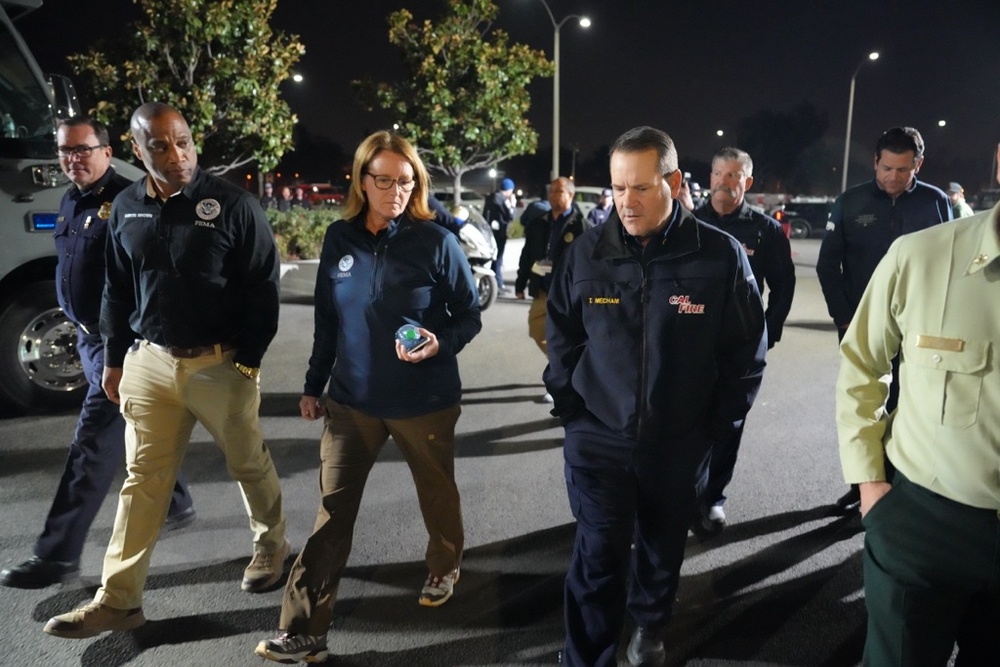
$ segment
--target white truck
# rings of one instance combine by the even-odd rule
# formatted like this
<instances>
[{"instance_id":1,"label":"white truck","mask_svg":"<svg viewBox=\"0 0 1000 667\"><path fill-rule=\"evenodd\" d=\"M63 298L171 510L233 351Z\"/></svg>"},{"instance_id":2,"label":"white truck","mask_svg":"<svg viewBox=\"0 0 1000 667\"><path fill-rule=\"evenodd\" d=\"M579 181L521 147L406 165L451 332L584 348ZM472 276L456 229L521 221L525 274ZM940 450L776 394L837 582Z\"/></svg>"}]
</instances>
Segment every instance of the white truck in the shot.
<instances>
[{"instance_id":1,"label":"white truck","mask_svg":"<svg viewBox=\"0 0 1000 667\"><path fill-rule=\"evenodd\" d=\"M76 347L76 329L59 307L56 299L54 277L56 254L52 235L61 197L68 185L55 156L55 130L58 119L77 113L75 93L71 83L63 77L44 77L10 18L41 5L41 0L0 0L0 403L20 411L39 411L65 408L81 402L86 384ZM132 165L115 160L116 170L130 178L138 178L143 173Z\"/></svg>"}]
</instances>

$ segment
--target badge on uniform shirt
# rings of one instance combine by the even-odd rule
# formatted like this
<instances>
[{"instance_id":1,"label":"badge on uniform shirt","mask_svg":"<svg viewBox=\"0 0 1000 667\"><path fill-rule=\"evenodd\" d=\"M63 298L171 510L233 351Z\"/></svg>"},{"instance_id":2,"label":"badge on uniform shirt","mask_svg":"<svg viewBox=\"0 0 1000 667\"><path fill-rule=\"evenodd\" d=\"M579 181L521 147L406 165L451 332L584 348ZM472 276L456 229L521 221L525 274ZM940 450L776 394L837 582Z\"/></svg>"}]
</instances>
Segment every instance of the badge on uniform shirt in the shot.
<instances>
[{"instance_id":1,"label":"badge on uniform shirt","mask_svg":"<svg viewBox=\"0 0 1000 667\"><path fill-rule=\"evenodd\" d=\"M573 233L571 232L566 232L563 237L563 241L568 244L572 242L575 238Z\"/></svg>"},{"instance_id":2,"label":"badge on uniform shirt","mask_svg":"<svg viewBox=\"0 0 1000 667\"><path fill-rule=\"evenodd\" d=\"M196 206L196 212L199 217L204 220L213 220L221 214L221 206L217 200L211 198L200 200Z\"/></svg>"},{"instance_id":3,"label":"badge on uniform shirt","mask_svg":"<svg viewBox=\"0 0 1000 667\"><path fill-rule=\"evenodd\" d=\"M109 219L111 211L112 206L112 202L108 201L104 201L101 205L98 211L97 215L101 220L105 220Z\"/></svg>"}]
</instances>

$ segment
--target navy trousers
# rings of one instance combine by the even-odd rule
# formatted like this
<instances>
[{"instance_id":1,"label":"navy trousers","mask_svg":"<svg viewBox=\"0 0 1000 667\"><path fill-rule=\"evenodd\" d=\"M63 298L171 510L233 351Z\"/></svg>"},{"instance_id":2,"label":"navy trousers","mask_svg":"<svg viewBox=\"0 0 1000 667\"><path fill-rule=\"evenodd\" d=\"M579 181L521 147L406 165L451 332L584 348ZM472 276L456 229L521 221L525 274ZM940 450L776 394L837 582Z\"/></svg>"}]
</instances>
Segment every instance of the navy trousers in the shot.
<instances>
[{"instance_id":1,"label":"navy trousers","mask_svg":"<svg viewBox=\"0 0 1000 667\"><path fill-rule=\"evenodd\" d=\"M565 453L565 475L570 506L577 523L573 554L565 584L565 620L566 642L563 658L564 665L595 667L616 665L615 656L627 613L635 624L657 632L668 623L676 593L690 521L697 496L696 481L705 475L705 456L696 454L684 462L612 432L589 413L566 424ZM690 465L697 458L700 465Z\"/></svg>"},{"instance_id":2,"label":"navy trousers","mask_svg":"<svg viewBox=\"0 0 1000 667\"><path fill-rule=\"evenodd\" d=\"M739 427L714 445L712 449L709 480L701 503L706 507L724 504L726 497L723 492L733 478L745 422L745 420Z\"/></svg>"},{"instance_id":3,"label":"navy trousers","mask_svg":"<svg viewBox=\"0 0 1000 667\"><path fill-rule=\"evenodd\" d=\"M74 438L70 446L63 473L41 535L36 542L34 554L44 560L75 562L80 559L88 531L106 496L117 472L124 470L124 421L117 405L108 400L101 386L101 380L104 368L104 348L101 336L97 334L86 334L78 328L78 350L89 387L78 418ZM170 515L185 511L193 505L183 477L179 476L174 488L170 509Z\"/></svg>"}]
</instances>

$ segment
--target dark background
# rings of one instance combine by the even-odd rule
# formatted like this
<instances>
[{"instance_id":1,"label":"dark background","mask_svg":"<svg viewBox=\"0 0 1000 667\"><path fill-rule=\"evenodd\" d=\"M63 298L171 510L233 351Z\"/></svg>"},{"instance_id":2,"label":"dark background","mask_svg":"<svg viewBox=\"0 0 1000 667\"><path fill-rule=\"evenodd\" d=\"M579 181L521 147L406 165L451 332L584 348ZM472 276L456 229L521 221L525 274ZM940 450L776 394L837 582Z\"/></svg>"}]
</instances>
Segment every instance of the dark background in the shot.
<instances>
[{"instance_id":1,"label":"dark background","mask_svg":"<svg viewBox=\"0 0 1000 667\"><path fill-rule=\"evenodd\" d=\"M606 147L621 131L642 123L663 128L675 138L685 168L693 170L695 179L707 182L707 164L716 148L736 142L737 122L762 110L787 111L805 102L814 106L830 120L824 143L830 158L823 167L837 172L831 180L839 185L850 78L859 65L852 136L850 183L859 182L872 174L866 165L880 131L895 125L912 125L922 131L928 148L922 178L943 187L951 180L961 181L969 193L993 185L993 158L1000 135L1000 63L997 54L1000 12L998 0L960 0L948 3L894 0L742 0L548 0L557 20L574 13L590 16L594 25L585 30L569 19L561 29L562 172L569 172L574 147L581 174L606 178ZM381 111L366 112L357 102L348 82L368 74L390 81L398 75L398 51L388 43L386 15L406 6L421 19L441 13L446 0L335 0L281 0L273 19L278 28L299 35L307 50L298 69L305 78L301 84L283 83L287 99L300 120L299 157L303 159L318 146L321 160L341 149L348 156L364 134L392 123ZM131 0L90 0L85 3L50 0L17 23L45 70L69 74L64 56L83 49L96 37L120 35L138 14ZM501 12L494 27L507 31L513 39L552 54L553 25L539 0L496 0ZM540 135L538 160L547 171L551 154L552 80L533 83L530 120ZM878 62L868 63L865 56L873 49L882 53Z\"/></svg>"}]
</instances>

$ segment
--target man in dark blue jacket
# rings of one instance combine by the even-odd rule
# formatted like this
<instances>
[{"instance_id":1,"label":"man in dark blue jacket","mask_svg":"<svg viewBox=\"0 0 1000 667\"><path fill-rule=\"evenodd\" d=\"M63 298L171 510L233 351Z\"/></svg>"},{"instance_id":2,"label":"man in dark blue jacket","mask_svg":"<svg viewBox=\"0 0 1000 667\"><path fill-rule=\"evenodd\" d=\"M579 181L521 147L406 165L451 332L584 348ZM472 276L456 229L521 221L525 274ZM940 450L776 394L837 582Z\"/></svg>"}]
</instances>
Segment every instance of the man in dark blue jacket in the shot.
<instances>
[{"instance_id":1,"label":"man in dark blue jacket","mask_svg":"<svg viewBox=\"0 0 1000 667\"><path fill-rule=\"evenodd\" d=\"M894 127L884 132L877 141L874 160L875 178L845 191L835 200L818 257L816 269L829 313L836 326L839 340L843 338L873 272L893 241L902 235L952 220L951 202L943 191L916 178L924 159L924 143L919 132L911 127ZM856 485L852 485L848 492L835 502L840 513L853 513L860 509L860 496ZM898 359L894 363L887 408L890 413L895 409L898 396Z\"/></svg>"},{"instance_id":2,"label":"man in dark blue jacket","mask_svg":"<svg viewBox=\"0 0 1000 667\"><path fill-rule=\"evenodd\" d=\"M63 196L54 236L58 259L56 271L57 296L61 308L77 328L77 348L88 386L64 469L42 533L36 543L33 557L0 573L0 585L21 588L41 588L76 578L86 537L118 471L125 469L125 423L116 404L109 400L101 387L105 350L99 327L101 298L105 282L105 244L112 199L132 182L111 167L112 152L106 127L98 121L77 115L62 122L57 131L59 163L72 185ZM168 528L178 528L193 521L195 513L186 485L180 475L173 489L167 523Z\"/></svg>"},{"instance_id":3,"label":"man in dark blue jacket","mask_svg":"<svg viewBox=\"0 0 1000 667\"><path fill-rule=\"evenodd\" d=\"M737 148L727 147L718 151L713 158L710 179L710 200L694 211L695 217L732 235L741 243L747 255L761 294L768 290L766 314L768 349L781 339L784 322L790 312L795 288L795 268L791 258L790 244L779 222L752 208L745 200L745 194L753 182L753 162L749 154ZM727 522L723 507L725 500L724 490L733 477L742 433L742 427L729 439L716 444L713 449L709 482L692 527L701 537L708 537L721 531Z\"/></svg>"},{"instance_id":4,"label":"man in dark blue jacket","mask_svg":"<svg viewBox=\"0 0 1000 667\"><path fill-rule=\"evenodd\" d=\"M766 342L763 306L745 252L733 237L702 223L675 202L682 179L673 142L664 132L643 126L624 133L612 146L610 168L616 208L604 225L590 230L570 246L555 271L548 299L548 366L543 377L565 429L565 473L570 506L578 525L565 588L565 665L614 666L617 642L628 612L635 626L627 652L631 665L660 665L666 657L661 634L670 618L691 517L706 481L711 447L740 428L762 380Z\"/></svg>"}]
</instances>

